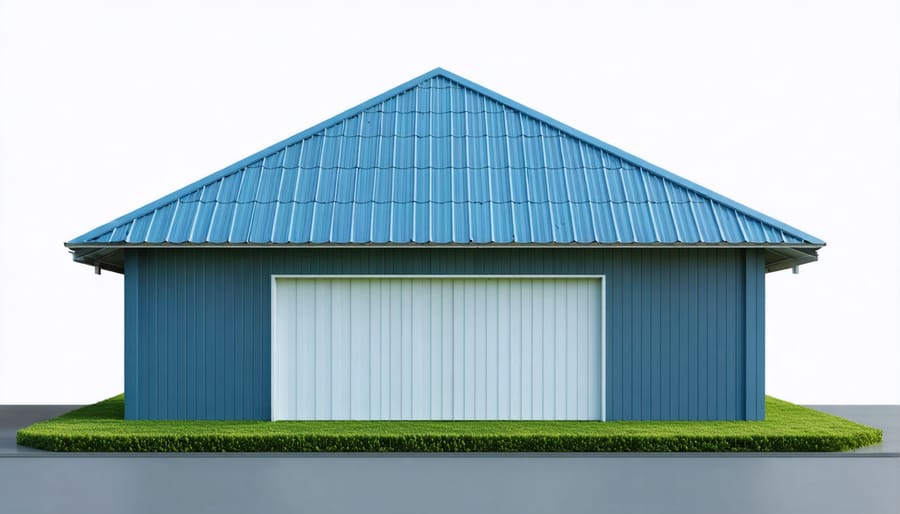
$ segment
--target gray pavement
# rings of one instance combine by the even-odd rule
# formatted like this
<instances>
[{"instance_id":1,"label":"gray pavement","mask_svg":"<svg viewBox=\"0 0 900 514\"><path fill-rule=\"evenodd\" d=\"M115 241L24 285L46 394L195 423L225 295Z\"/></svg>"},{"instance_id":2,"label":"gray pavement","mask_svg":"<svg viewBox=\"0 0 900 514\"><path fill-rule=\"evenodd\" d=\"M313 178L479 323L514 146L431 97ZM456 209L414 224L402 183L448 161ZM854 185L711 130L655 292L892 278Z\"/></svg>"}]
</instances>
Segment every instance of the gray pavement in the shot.
<instances>
[{"instance_id":1,"label":"gray pavement","mask_svg":"<svg viewBox=\"0 0 900 514\"><path fill-rule=\"evenodd\" d=\"M78 405L0 405L0 457L7 456L11 454L47 454L47 452L15 444L17 430L36 422L52 418L81 406Z\"/></svg>"},{"instance_id":2,"label":"gray pavement","mask_svg":"<svg viewBox=\"0 0 900 514\"><path fill-rule=\"evenodd\" d=\"M0 407L0 512L28 514L34 512L266 512L367 512L501 513L612 512L733 512L898 513L900 481L900 406L818 406L822 410L884 429L886 441L878 446L845 453L797 454L265 454L57 454L10 446L16 428L72 407Z\"/></svg>"},{"instance_id":3,"label":"gray pavement","mask_svg":"<svg viewBox=\"0 0 900 514\"><path fill-rule=\"evenodd\" d=\"M870 426L882 429L883 433L883 440L881 444L858 449L851 452L857 454L892 454L900 458L900 405L882 405L878 406L864 405L810 405L809 407Z\"/></svg>"}]
</instances>

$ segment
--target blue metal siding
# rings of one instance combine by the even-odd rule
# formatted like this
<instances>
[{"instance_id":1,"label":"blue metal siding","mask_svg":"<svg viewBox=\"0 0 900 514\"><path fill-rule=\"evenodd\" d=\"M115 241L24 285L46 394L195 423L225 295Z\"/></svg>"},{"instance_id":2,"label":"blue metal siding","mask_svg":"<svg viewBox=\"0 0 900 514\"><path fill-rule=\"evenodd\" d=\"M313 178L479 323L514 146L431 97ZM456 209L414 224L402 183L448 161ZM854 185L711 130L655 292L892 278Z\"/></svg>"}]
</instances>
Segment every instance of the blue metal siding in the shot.
<instances>
[{"instance_id":1,"label":"blue metal siding","mask_svg":"<svg viewBox=\"0 0 900 514\"><path fill-rule=\"evenodd\" d=\"M822 246L824 242L705 189L448 72L437 70L421 77L69 242L73 245L120 244L262 244L467 243L692 244L757 244L810 247Z\"/></svg>"},{"instance_id":2,"label":"blue metal siding","mask_svg":"<svg viewBox=\"0 0 900 514\"><path fill-rule=\"evenodd\" d=\"M764 395L756 393L765 391L765 258L761 252L753 251L746 254L745 282L746 286L746 313L744 321L746 333L745 338L746 385L745 389L747 417L751 419L765 419Z\"/></svg>"},{"instance_id":3,"label":"blue metal siding","mask_svg":"<svg viewBox=\"0 0 900 514\"><path fill-rule=\"evenodd\" d=\"M764 261L763 250L723 249L445 249L131 249L126 251L125 295L126 303L126 418L135 419L268 419L270 411L271 274L603 274L607 282L607 417L611 420L636 419L761 419L763 415Z\"/></svg>"}]
</instances>

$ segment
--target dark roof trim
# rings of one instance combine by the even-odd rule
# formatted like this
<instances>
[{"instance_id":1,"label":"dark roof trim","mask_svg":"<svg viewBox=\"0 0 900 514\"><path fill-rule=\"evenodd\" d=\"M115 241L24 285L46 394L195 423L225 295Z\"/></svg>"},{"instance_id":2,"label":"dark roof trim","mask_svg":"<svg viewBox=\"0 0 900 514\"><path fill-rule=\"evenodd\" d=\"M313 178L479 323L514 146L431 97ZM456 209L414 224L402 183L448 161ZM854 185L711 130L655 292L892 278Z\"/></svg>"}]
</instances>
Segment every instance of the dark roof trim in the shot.
<instances>
[{"instance_id":1,"label":"dark roof trim","mask_svg":"<svg viewBox=\"0 0 900 514\"><path fill-rule=\"evenodd\" d=\"M71 250L73 261L118 273L124 274L124 261L123 250L128 249L159 249L220 248L241 249L308 249L331 248L358 249L390 248L395 249L414 249L433 248L449 249L540 248L575 249L652 249L675 248L738 249L766 249L766 272L774 272L817 261L818 257L816 250L821 247L810 245L795 245L790 247L767 244L754 245L748 244L733 245L721 244L699 244L695 245L677 244L566 244L521 245L499 244L419 244L415 245L399 244L342 245L328 244L286 245L267 244L225 245L202 244L190 245L159 244L77 245L66 244Z\"/></svg>"}]
</instances>

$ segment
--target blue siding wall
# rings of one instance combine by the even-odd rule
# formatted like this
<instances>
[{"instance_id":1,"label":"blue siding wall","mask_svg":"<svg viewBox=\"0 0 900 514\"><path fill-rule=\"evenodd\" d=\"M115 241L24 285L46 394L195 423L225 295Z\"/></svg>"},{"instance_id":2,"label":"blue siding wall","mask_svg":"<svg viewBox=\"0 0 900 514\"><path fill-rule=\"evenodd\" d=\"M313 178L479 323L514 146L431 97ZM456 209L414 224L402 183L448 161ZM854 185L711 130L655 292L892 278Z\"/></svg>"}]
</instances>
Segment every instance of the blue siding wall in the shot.
<instances>
[{"instance_id":1,"label":"blue siding wall","mask_svg":"<svg viewBox=\"0 0 900 514\"><path fill-rule=\"evenodd\" d=\"M358 249L127 249L125 263L125 315L126 417L132 419L270 419L271 274L604 274L607 286L607 420L685 419L762 419L764 415L764 256L761 250L727 249Z\"/></svg>"}]
</instances>

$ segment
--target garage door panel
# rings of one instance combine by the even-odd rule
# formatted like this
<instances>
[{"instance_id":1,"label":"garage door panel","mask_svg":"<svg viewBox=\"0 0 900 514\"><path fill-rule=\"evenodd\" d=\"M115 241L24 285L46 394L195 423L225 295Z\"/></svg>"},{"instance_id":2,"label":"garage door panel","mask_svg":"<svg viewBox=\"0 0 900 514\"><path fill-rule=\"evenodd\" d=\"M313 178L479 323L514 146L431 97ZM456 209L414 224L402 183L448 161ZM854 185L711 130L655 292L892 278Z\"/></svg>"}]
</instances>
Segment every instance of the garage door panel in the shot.
<instances>
[{"instance_id":1,"label":"garage door panel","mask_svg":"<svg viewBox=\"0 0 900 514\"><path fill-rule=\"evenodd\" d=\"M410 323L411 336L409 341L410 367L411 382L410 386L411 418L416 419L430 419L430 393L429 366L428 361L430 346L430 318L431 294L430 287L422 287L429 284L423 281L410 281L409 297L404 300L411 306Z\"/></svg>"},{"instance_id":2,"label":"garage door panel","mask_svg":"<svg viewBox=\"0 0 900 514\"><path fill-rule=\"evenodd\" d=\"M602 419L605 415L604 407L605 401L603 394L605 390L602 382L605 378L605 363L602 356L603 346L591 344L586 346L588 355L585 373L588 382L587 399L588 419ZM594 335L594 332L599 332L606 329L603 304L603 290L601 289L598 294L588 294L586 303L589 313L593 313L598 317L597 322L588 325L588 338L602 338L602 334ZM590 366L596 366L602 373L595 373L591 371Z\"/></svg>"},{"instance_id":3,"label":"garage door panel","mask_svg":"<svg viewBox=\"0 0 900 514\"><path fill-rule=\"evenodd\" d=\"M273 403L275 400L275 391L282 390L297 386L296 381L297 374L293 372L297 364L296 345L280 345L277 349L280 353L273 355L273 365L272 370L273 382L272 386L273 396ZM296 288L277 288L273 323L277 320L282 320L280 337L290 340L297 340L296 323L289 323L289 319L296 319ZM289 404L273 405L273 409L279 409L295 416L295 409L293 403ZM280 400L287 402L292 399L281 396Z\"/></svg>"},{"instance_id":4,"label":"garage door panel","mask_svg":"<svg viewBox=\"0 0 900 514\"><path fill-rule=\"evenodd\" d=\"M371 353L371 302L369 298L370 281L366 280L350 281L348 302L349 308L349 326L350 330L349 341L349 351L350 371L349 376L350 412L362 412L367 409L371 401L367 386L371 383L370 371L372 367L370 363Z\"/></svg>"},{"instance_id":5,"label":"garage door panel","mask_svg":"<svg viewBox=\"0 0 900 514\"><path fill-rule=\"evenodd\" d=\"M275 281L273 333L273 419L598 419L602 416L600 399L601 287L600 279L506 278L279 278Z\"/></svg>"}]
</instances>

